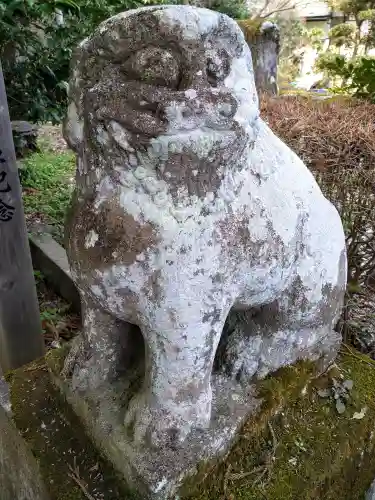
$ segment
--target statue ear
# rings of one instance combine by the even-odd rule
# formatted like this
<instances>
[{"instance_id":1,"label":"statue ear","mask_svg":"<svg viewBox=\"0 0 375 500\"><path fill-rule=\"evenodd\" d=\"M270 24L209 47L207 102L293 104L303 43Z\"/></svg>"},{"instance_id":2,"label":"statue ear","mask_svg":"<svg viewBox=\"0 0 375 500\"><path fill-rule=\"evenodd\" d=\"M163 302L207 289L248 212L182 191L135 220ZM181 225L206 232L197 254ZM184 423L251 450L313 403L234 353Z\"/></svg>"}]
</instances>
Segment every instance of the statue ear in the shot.
<instances>
[{"instance_id":1,"label":"statue ear","mask_svg":"<svg viewBox=\"0 0 375 500\"><path fill-rule=\"evenodd\" d=\"M63 133L64 137L67 142L69 147L77 154L79 150L83 139L83 120L79 116L78 112L77 107L74 101L71 101L69 104L67 114L63 123Z\"/></svg>"}]
</instances>

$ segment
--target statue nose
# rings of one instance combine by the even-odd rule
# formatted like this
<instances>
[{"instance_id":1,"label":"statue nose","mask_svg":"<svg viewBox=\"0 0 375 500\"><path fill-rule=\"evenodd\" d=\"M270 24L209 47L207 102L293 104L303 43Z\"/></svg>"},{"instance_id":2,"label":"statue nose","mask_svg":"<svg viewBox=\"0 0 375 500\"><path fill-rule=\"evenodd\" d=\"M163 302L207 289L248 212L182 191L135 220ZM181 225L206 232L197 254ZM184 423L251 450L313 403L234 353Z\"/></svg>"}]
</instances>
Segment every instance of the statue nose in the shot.
<instances>
[{"instance_id":1,"label":"statue nose","mask_svg":"<svg viewBox=\"0 0 375 500\"><path fill-rule=\"evenodd\" d=\"M229 92L225 90L215 89L208 89L197 91L194 89L189 89L183 94L182 98L165 109L164 106L159 110L159 115L164 117L164 120L175 127L179 127L185 129L194 129L201 126L207 126L216 129L224 129L231 126L232 121L237 112L238 106L237 99Z\"/></svg>"},{"instance_id":2,"label":"statue nose","mask_svg":"<svg viewBox=\"0 0 375 500\"><path fill-rule=\"evenodd\" d=\"M230 88L225 87L222 81L217 80L214 85L209 72L209 67L200 65L196 70L189 82L179 89L185 92L186 97L193 102L198 98L199 103L198 106L194 105L195 111L199 110L200 113L204 112L204 108L209 109L211 117L211 122L221 122L224 120L231 120L236 114L238 107L238 101L232 93ZM207 106L201 104L205 102Z\"/></svg>"}]
</instances>

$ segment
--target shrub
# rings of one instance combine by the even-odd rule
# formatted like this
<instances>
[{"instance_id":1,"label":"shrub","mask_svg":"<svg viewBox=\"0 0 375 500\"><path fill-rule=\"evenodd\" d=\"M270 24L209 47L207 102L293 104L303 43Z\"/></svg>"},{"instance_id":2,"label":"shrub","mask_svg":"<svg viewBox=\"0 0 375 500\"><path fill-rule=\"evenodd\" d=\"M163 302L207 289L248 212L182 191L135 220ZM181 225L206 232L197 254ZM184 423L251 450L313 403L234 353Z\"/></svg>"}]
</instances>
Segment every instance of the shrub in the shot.
<instances>
[{"instance_id":1,"label":"shrub","mask_svg":"<svg viewBox=\"0 0 375 500\"><path fill-rule=\"evenodd\" d=\"M328 36L332 44L333 44L337 47L347 46L349 47L354 45L355 41L356 27L352 24L347 23L343 23L337 25L330 29Z\"/></svg>"},{"instance_id":2,"label":"shrub","mask_svg":"<svg viewBox=\"0 0 375 500\"><path fill-rule=\"evenodd\" d=\"M316 61L315 67L318 72L322 71L330 77L337 77L344 78L346 75L346 61L345 56L337 53L331 52L327 52L320 54Z\"/></svg>"},{"instance_id":3,"label":"shrub","mask_svg":"<svg viewBox=\"0 0 375 500\"><path fill-rule=\"evenodd\" d=\"M60 122L66 111L66 91L72 50L104 20L121 11L154 3L164 3L150 0L0 0L0 58L2 62L11 118L15 120L21 119L33 122Z\"/></svg>"},{"instance_id":4,"label":"shrub","mask_svg":"<svg viewBox=\"0 0 375 500\"><path fill-rule=\"evenodd\" d=\"M246 0L205 0L207 1L198 2L198 5L214 10L221 12L235 19L245 19L248 15L248 6ZM176 3L183 3L183 1L181 0ZM190 3L193 4L193 2Z\"/></svg>"},{"instance_id":5,"label":"shrub","mask_svg":"<svg viewBox=\"0 0 375 500\"><path fill-rule=\"evenodd\" d=\"M349 81L348 90L356 97L368 99L375 103L375 58L368 56L362 56L347 64L348 77Z\"/></svg>"},{"instance_id":6,"label":"shrub","mask_svg":"<svg viewBox=\"0 0 375 500\"><path fill-rule=\"evenodd\" d=\"M327 101L318 101L307 98L295 97L281 97L273 99L262 99L262 112L273 131L291 147L303 160L314 174L323 192L337 208L341 216L346 235L348 258L348 281L347 306L344 317L344 334L351 341L362 346L369 341L369 336L364 330L363 322L364 310L368 310L375 305L375 143L375 105L365 104L359 101L337 98ZM375 335L375 322L372 318L372 335Z\"/></svg>"},{"instance_id":7,"label":"shrub","mask_svg":"<svg viewBox=\"0 0 375 500\"><path fill-rule=\"evenodd\" d=\"M375 58L370 56L359 56L349 61L342 55L328 52L319 56L316 63L316 69L323 72L330 77L341 79L342 83L340 88L335 90L342 93L348 93L356 97L370 100L375 103Z\"/></svg>"},{"instance_id":8,"label":"shrub","mask_svg":"<svg viewBox=\"0 0 375 500\"><path fill-rule=\"evenodd\" d=\"M14 1L0 1L0 58L2 63L11 117L13 120L24 119L34 122L45 120L58 121L61 117L61 108L64 104L66 96L64 83L68 72L71 43L75 43L75 37L77 29L70 31L70 23L60 26L56 21L56 15L55 8L60 4L56 1L49 2L43 1L12 0ZM73 9L72 2L64 0L69 9ZM73 12L67 11L68 18L74 16Z\"/></svg>"}]
</instances>

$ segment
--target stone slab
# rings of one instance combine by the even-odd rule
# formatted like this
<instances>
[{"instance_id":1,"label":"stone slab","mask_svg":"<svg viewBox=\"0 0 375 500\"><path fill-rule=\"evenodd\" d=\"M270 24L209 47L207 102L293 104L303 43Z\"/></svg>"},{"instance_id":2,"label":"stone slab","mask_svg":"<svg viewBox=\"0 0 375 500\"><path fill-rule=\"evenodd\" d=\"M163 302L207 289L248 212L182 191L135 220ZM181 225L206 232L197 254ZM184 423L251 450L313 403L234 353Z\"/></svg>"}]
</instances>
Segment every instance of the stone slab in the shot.
<instances>
[{"instance_id":1,"label":"stone slab","mask_svg":"<svg viewBox=\"0 0 375 500\"><path fill-rule=\"evenodd\" d=\"M31 253L34 267L40 270L54 290L63 298L69 302L77 312L80 312L81 307L79 294L71 278L70 270L65 249L47 232L39 232L35 230L29 236Z\"/></svg>"},{"instance_id":2,"label":"stone slab","mask_svg":"<svg viewBox=\"0 0 375 500\"><path fill-rule=\"evenodd\" d=\"M8 417L4 410L0 405L0 496L1 500L48 500L49 498L39 472L36 461L15 427Z\"/></svg>"},{"instance_id":3,"label":"stone slab","mask_svg":"<svg viewBox=\"0 0 375 500\"><path fill-rule=\"evenodd\" d=\"M102 500L134 500L134 496L130 493L112 468L93 446L78 418L63 401L51 382L44 360L42 359L11 373L8 377L11 395L14 422L36 458L49 495L48 500L85 500L89 499ZM3 497L0 487L0 500L45 500L45 496L39 495L20 497ZM0 443L3 438L0 421ZM0 485L1 483L1 456L0 458Z\"/></svg>"},{"instance_id":4,"label":"stone slab","mask_svg":"<svg viewBox=\"0 0 375 500\"><path fill-rule=\"evenodd\" d=\"M3 376L2 371L0 366L0 407L2 407L9 415L11 412L11 408L9 394L9 389L7 384Z\"/></svg>"}]
</instances>

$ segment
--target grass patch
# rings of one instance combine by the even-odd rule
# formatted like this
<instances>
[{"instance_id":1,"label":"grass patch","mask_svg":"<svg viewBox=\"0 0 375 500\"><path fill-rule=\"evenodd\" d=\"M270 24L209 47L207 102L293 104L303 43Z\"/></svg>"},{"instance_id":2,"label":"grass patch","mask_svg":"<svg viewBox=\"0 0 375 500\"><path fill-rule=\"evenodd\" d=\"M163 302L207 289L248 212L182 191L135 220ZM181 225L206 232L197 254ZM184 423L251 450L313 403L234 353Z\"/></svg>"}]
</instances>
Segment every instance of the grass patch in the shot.
<instances>
[{"instance_id":1,"label":"grass patch","mask_svg":"<svg viewBox=\"0 0 375 500\"><path fill-rule=\"evenodd\" d=\"M50 151L46 151L33 154L25 159L22 163L20 174L23 193L24 208L26 217L28 223L32 223L37 220L52 226L53 234L60 243L62 242L65 217L74 187L75 164L74 155L70 152L61 152L57 154Z\"/></svg>"}]
</instances>

